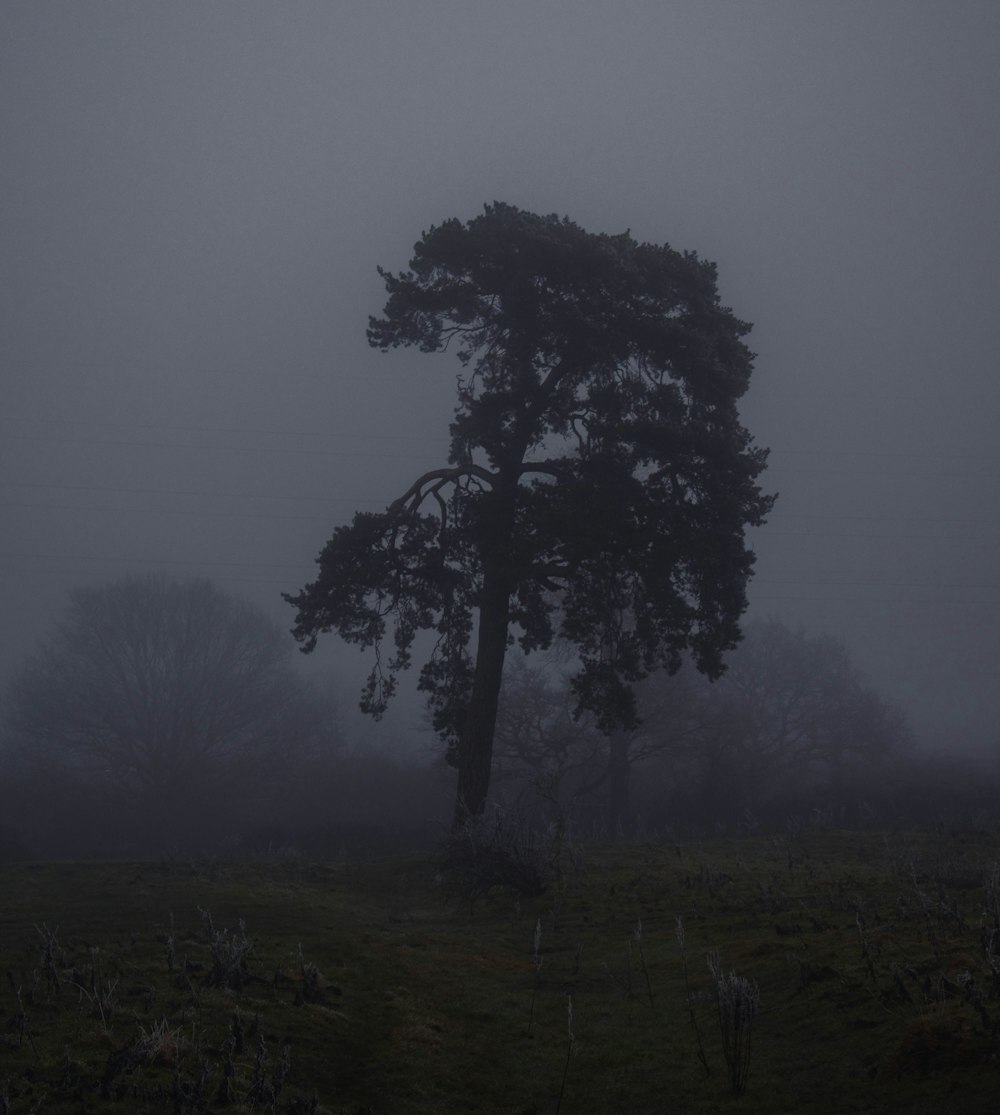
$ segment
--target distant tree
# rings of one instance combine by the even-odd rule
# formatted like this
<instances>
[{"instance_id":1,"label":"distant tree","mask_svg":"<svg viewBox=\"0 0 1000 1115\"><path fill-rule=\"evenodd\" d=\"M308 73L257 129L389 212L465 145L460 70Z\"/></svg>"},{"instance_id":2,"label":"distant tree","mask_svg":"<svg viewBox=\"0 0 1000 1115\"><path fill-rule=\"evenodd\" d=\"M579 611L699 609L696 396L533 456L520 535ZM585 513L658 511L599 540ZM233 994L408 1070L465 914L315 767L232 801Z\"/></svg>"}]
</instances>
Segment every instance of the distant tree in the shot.
<instances>
[{"instance_id":1,"label":"distant tree","mask_svg":"<svg viewBox=\"0 0 1000 1115\"><path fill-rule=\"evenodd\" d=\"M531 658L518 654L508 657L499 701L494 740L496 779L512 784L522 795L525 790L546 803L550 821L563 826L572 812L581 787L593 781L606 753L605 736L595 725L593 713L577 711L568 682L566 657L554 646L550 651Z\"/></svg>"},{"instance_id":2,"label":"distant tree","mask_svg":"<svg viewBox=\"0 0 1000 1115\"><path fill-rule=\"evenodd\" d=\"M792 629L774 618L748 624L744 641L731 656L724 677L706 689L699 727L685 745L692 775L700 781L704 810L737 814L742 808L755 808L778 796L805 798L810 790L821 789L825 798L842 806L860 776L882 769L911 746L910 731L901 708L882 698L855 666L844 643L826 634L810 636L802 628Z\"/></svg>"},{"instance_id":3,"label":"distant tree","mask_svg":"<svg viewBox=\"0 0 1000 1115\"><path fill-rule=\"evenodd\" d=\"M611 830L625 830L634 822L633 791L633 774L637 766L657 760L661 769L644 776L647 783L662 778L662 769L677 753L687 750L698 739L704 724L706 699L710 699L710 692L703 677L688 664L672 675L661 672L647 677L638 690L640 720L634 726L618 728L608 734L605 749L605 765L599 777L587 790L599 790L606 786L605 820Z\"/></svg>"},{"instance_id":4,"label":"distant tree","mask_svg":"<svg viewBox=\"0 0 1000 1115\"><path fill-rule=\"evenodd\" d=\"M170 807L216 790L234 791L283 763L295 740L316 738L318 706L305 700L291 662L292 647L277 625L250 605L201 579L177 581L158 575L128 577L102 587L75 589L65 615L13 679L8 696L9 719L22 756Z\"/></svg>"},{"instance_id":5,"label":"distant tree","mask_svg":"<svg viewBox=\"0 0 1000 1115\"><path fill-rule=\"evenodd\" d=\"M513 657L503 681L495 738L498 773L526 780L562 814L602 821L609 831L627 830L633 820L631 784L635 767L656 758L660 763L650 778L663 779L662 765L686 750L704 729L706 701L711 691L695 669L687 667L670 676L659 671L636 685L638 723L606 732L599 729L592 713L577 714L568 680L567 661L564 653L557 664L549 660L531 667L523 656Z\"/></svg>"},{"instance_id":6,"label":"distant tree","mask_svg":"<svg viewBox=\"0 0 1000 1115\"><path fill-rule=\"evenodd\" d=\"M710 682L687 663L674 675L657 672L636 685L640 723L606 733L598 729L591 715L575 716L565 662L543 661L532 668L521 655L513 658L503 684L495 739L499 774L528 783L563 815L602 820L610 830L628 829L636 819L632 791L636 769L641 767L640 804L648 807L671 796L675 805L694 802L691 821L732 820L746 810L765 810L775 804L821 804L842 810L860 807L862 797L885 798L884 780L911 749L910 731L900 707L886 700L868 683L841 642L824 634L813 636L773 619L749 623L744 640L730 655L724 677Z\"/></svg>"},{"instance_id":7,"label":"distant tree","mask_svg":"<svg viewBox=\"0 0 1000 1115\"><path fill-rule=\"evenodd\" d=\"M360 513L336 530L320 555L318 579L287 599L298 610L294 633L307 652L327 630L377 651L361 707L378 716L394 690L397 672L410 665L415 633L431 629L437 636L418 680L458 775L454 826L483 811L490 783L495 724L506 651L513 635L525 651L546 647L557 633L577 647L581 664L572 684L577 707L591 711L605 731L636 722L632 684L657 667L676 670L686 652L708 676L721 673L724 653L736 645L753 561L743 531L762 522L773 501L755 484L767 458L738 420L737 402L749 385L753 356L741 339L751 328L719 303L715 266L695 256L620 235L590 234L569 221L495 203L467 224L454 219L432 228L417 242L409 270L396 275L380 270L389 294L384 317L370 319L369 342L381 350L410 345L430 354L455 345L462 366L448 464L420 475L384 513ZM394 650L381 650L390 622Z\"/></svg>"}]
</instances>

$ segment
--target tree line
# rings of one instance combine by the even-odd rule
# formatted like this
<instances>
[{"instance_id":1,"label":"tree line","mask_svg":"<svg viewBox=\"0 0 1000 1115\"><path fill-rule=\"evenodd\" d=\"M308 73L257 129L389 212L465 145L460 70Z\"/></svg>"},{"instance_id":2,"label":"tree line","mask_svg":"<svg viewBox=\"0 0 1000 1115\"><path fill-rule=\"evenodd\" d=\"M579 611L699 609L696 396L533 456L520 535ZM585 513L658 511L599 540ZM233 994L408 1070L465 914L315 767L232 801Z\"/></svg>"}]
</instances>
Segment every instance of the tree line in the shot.
<instances>
[{"instance_id":1,"label":"tree line","mask_svg":"<svg viewBox=\"0 0 1000 1115\"><path fill-rule=\"evenodd\" d=\"M782 795L842 804L883 765L908 751L905 719L859 676L842 644L767 621L742 629L755 557L746 532L763 525L775 499L759 485L768 457L741 422L737 404L749 386L755 357L743 340L752 328L721 303L715 265L687 251L584 230L566 218L536 215L497 201L467 223L453 219L422 234L406 271L380 270L388 296L382 316L368 321L371 346L456 354L460 367L447 461L415 478L382 513L360 513L336 528L319 556L316 580L284 598L296 611L292 635L307 654L328 631L373 652L360 707L381 717L418 648L429 648L417 676L444 759L454 769L452 831L484 814L497 773L503 790L530 787L560 825L586 814L610 830L628 827L659 792L659 814L703 821L776 809ZM305 682L289 661L289 641L273 623L210 583L146 575L74 592L64 619L16 677L8 693L4 764L31 786L37 815L63 784L140 812L149 828L174 832L181 817L262 817L323 783L334 813L331 755L346 755L330 696ZM384 813L391 772L372 799ZM439 359L431 372L453 375Z\"/></svg>"},{"instance_id":2,"label":"tree line","mask_svg":"<svg viewBox=\"0 0 1000 1115\"><path fill-rule=\"evenodd\" d=\"M712 682L688 664L674 675L656 674L637 686L638 723L604 732L594 717L576 713L566 678L565 649L547 660L513 659L504 682L497 728L497 782L522 805L528 802L551 823L604 832L633 834L643 827L688 829L779 823L821 812L842 822L855 823L884 804L886 783L895 781L900 766L914 757L912 735L902 708L884 699L857 669L843 643L826 635L810 635L773 618L748 623L742 644L728 656L726 673Z\"/></svg>"},{"instance_id":3,"label":"tree line","mask_svg":"<svg viewBox=\"0 0 1000 1115\"><path fill-rule=\"evenodd\" d=\"M414 772L387 755L361 753L345 735L339 705L329 687L301 674L289 635L256 607L205 579L146 574L72 591L63 617L24 662L7 687L0 750L0 852L45 855L196 853L226 847L235 854L273 852L311 840L315 853L334 854L348 833L374 840L377 825L386 830L422 825L434 797L434 779L428 774L426 792L413 801Z\"/></svg>"},{"instance_id":4,"label":"tree line","mask_svg":"<svg viewBox=\"0 0 1000 1115\"><path fill-rule=\"evenodd\" d=\"M146 574L72 592L66 614L26 660L6 690L0 763L0 854L158 854L227 848L236 855L289 850L326 856L364 842L441 838L447 806L448 770L441 753L403 759L358 747L328 690L295 669L292 640L256 608L207 581ZM699 832L800 823L854 824L939 817L951 809L987 808L993 781L959 767L934 766L915 753L905 716L867 682L840 641L770 620L750 622L722 677L710 681L691 664L650 676L636 687L636 720L627 727L605 728L595 714L578 711L572 685L574 648L559 642L545 653L510 655L498 703L492 797L542 827L607 838L660 831Z\"/></svg>"}]
</instances>

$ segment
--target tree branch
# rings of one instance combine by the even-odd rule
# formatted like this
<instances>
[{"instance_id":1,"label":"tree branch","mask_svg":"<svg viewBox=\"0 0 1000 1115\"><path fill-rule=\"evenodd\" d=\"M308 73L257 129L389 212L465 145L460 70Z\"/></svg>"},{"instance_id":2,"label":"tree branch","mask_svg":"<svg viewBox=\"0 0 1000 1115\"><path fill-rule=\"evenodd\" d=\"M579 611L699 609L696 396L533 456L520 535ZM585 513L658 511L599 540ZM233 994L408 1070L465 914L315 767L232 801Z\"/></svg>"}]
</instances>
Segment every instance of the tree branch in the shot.
<instances>
[{"instance_id":1,"label":"tree branch","mask_svg":"<svg viewBox=\"0 0 1000 1115\"><path fill-rule=\"evenodd\" d=\"M475 464L470 464L451 468L434 469L420 476L407 490L389 506L387 514L394 515L404 509L415 510L429 494L437 495L444 484L466 477L476 477L493 487L499 477L483 467ZM424 486L432 481L439 481L430 492L424 490Z\"/></svg>"}]
</instances>

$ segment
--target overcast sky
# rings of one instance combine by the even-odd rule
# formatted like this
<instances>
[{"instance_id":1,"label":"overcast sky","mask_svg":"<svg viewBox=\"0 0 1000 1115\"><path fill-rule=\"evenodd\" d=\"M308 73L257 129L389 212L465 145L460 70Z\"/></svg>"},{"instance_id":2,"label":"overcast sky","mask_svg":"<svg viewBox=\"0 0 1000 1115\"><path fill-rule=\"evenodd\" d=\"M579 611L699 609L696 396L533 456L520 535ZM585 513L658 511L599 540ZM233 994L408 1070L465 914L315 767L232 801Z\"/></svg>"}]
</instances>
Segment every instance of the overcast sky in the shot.
<instances>
[{"instance_id":1,"label":"overcast sky","mask_svg":"<svg viewBox=\"0 0 1000 1115\"><path fill-rule=\"evenodd\" d=\"M885 693L907 705L921 734L946 746L996 738L1000 628L997 304L1000 293L1000 5L994 0L492 0L158 1L4 0L0 8L0 523L0 668L9 671L64 604L66 588L146 569L210 576L292 624L278 593L302 587L329 532L357 509L381 509L422 469L441 463L455 390L453 363L412 352L376 353L365 344L366 318L385 302L375 265L403 269L422 230L452 216L468 220L494 199L697 253L718 263L723 301L755 325L756 379L742 406L746 425L773 452L765 483L781 500L754 542L759 558L750 611L841 636ZM334 661L351 690L361 685L365 664L355 655Z\"/></svg>"}]
</instances>

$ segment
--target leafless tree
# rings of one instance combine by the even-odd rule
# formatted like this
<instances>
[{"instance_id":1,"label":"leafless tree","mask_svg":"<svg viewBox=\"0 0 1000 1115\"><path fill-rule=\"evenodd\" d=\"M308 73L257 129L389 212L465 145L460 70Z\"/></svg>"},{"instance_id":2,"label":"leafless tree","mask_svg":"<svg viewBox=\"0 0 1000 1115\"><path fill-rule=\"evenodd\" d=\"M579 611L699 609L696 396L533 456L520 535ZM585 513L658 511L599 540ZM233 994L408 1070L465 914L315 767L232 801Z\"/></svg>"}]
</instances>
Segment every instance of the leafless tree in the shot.
<instances>
[{"instance_id":1,"label":"leafless tree","mask_svg":"<svg viewBox=\"0 0 1000 1115\"><path fill-rule=\"evenodd\" d=\"M596 727L593 716L585 711L577 715L567 673L567 652L559 643L551 651L532 657L513 655L509 659L501 691L495 739L495 775L499 783L517 784L546 802L550 820L564 825L582 785L593 780L595 770L604 763L605 737Z\"/></svg>"},{"instance_id":2,"label":"leafless tree","mask_svg":"<svg viewBox=\"0 0 1000 1115\"><path fill-rule=\"evenodd\" d=\"M792 629L774 618L747 624L744 641L730 657L725 675L706 689L700 724L684 749L690 778L699 784L704 812L733 816L779 798L805 797L807 791L821 790L827 799L841 803L856 789L857 782L890 762L910 747L910 732L902 711L875 691L852 661L845 644L828 635L809 636L802 628Z\"/></svg>"},{"instance_id":3,"label":"leafless tree","mask_svg":"<svg viewBox=\"0 0 1000 1115\"><path fill-rule=\"evenodd\" d=\"M238 791L286 761L290 751L316 737L318 708L308 700L292 665L292 645L277 626L255 608L202 579L175 580L159 575L144 575L74 591L65 615L13 679L8 697L10 724L20 754L32 762L75 773L90 784L112 786L166 805L208 793Z\"/></svg>"},{"instance_id":4,"label":"leafless tree","mask_svg":"<svg viewBox=\"0 0 1000 1115\"><path fill-rule=\"evenodd\" d=\"M628 829L633 819L631 785L634 766L655 758L666 760L684 747L703 728L705 688L696 669L683 669L676 675L657 674L635 686L640 722L635 727L601 731L593 715L576 712L570 681L573 660L571 647L558 643L548 652L530 657L512 656L504 679L496 735L498 779L519 779L540 793L560 819L569 814L601 821L608 830Z\"/></svg>"},{"instance_id":5,"label":"leafless tree","mask_svg":"<svg viewBox=\"0 0 1000 1115\"><path fill-rule=\"evenodd\" d=\"M638 726L601 733L591 717L574 718L568 666L543 655L530 659L513 657L504 682L497 728L497 775L520 779L539 791L557 813L601 819L607 831L631 831L638 812L653 807L662 820L672 822L679 807L691 823L737 820L746 813L788 803L798 806L810 801L849 806L910 747L910 734L902 711L869 686L842 643L827 635L812 636L774 620L749 623L744 641L730 656L726 673L714 683L686 664L675 674L655 673L636 687ZM636 786L635 770L645 771L641 784Z\"/></svg>"}]
</instances>

